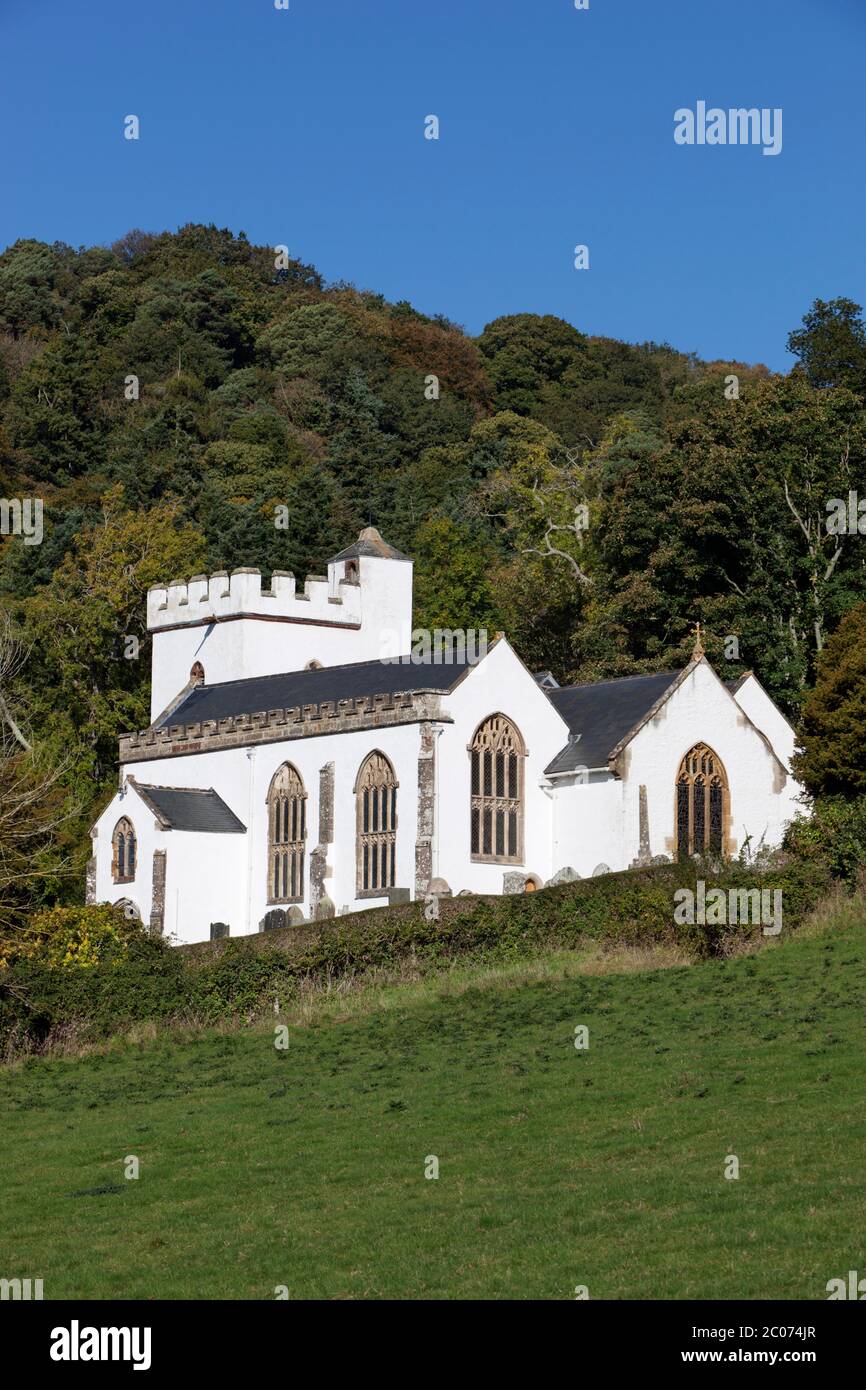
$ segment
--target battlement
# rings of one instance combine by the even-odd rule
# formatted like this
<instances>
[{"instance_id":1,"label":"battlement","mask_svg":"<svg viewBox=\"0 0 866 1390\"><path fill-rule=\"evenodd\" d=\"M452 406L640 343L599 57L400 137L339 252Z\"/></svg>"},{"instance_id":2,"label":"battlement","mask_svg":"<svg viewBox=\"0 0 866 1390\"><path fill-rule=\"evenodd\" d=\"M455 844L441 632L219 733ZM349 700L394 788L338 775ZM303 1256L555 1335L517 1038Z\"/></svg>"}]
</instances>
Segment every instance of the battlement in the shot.
<instances>
[{"instance_id":1,"label":"battlement","mask_svg":"<svg viewBox=\"0 0 866 1390\"><path fill-rule=\"evenodd\" d=\"M218 720L205 720L124 734L119 739L119 760L121 765L195 753L346 732L443 718L439 693L426 691L384 694L243 714Z\"/></svg>"},{"instance_id":2,"label":"battlement","mask_svg":"<svg viewBox=\"0 0 866 1390\"><path fill-rule=\"evenodd\" d=\"M244 678L377 659L386 641L393 650L393 633L411 632L412 604L412 562L384 542L375 528L367 527L356 541L327 562L327 577L311 574L299 589L294 574L274 570L267 586L259 569L247 568L173 581L150 589L147 601L147 624L152 637L151 717L155 720L193 680L210 685Z\"/></svg>"},{"instance_id":3,"label":"battlement","mask_svg":"<svg viewBox=\"0 0 866 1390\"><path fill-rule=\"evenodd\" d=\"M234 617L258 617L335 625L359 625L361 621L361 595L358 579L340 577L334 565L329 576L308 576L302 591L298 591L294 573L273 571L269 588L263 588L261 571L248 568L196 576L188 581L175 580L149 590L147 600L147 628L152 631L183 625L216 622Z\"/></svg>"}]
</instances>

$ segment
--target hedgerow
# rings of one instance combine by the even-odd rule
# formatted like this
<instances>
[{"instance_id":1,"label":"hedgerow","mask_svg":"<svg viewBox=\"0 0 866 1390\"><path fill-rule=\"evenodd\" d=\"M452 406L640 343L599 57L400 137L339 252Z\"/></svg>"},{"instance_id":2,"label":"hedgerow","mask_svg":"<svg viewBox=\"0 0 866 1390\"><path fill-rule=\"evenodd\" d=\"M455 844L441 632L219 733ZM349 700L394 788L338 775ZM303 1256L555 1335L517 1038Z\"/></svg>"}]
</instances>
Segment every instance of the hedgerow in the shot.
<instances>
[{"instance_id":1,"label":"hedgerow","mask_svg":"<svg viewBox=\"0 0 866 1390\"><path fill-rule=\"evenodd\" d=\"M796 928L829 888L830 872L818 858L781 862L758 878L753 868L733 864L718 872L693 864L659 866L560 885L532 894L507 897L463 897L441 901L438 919L428 920L421 902L355 914L333 921L175 949L143 932L132 936L123 955L82 969L57 970L41 959L20 959L3 971L0 981L0 1042L7 1055L45 1047L58 1030L74 1025L76 1038L98 1040L141 1022L249 1020L276 1002L286 1003L304 982L324 982L413 961L423 970L445 966L456 959L515 959L546 948L573 949L592 940L613 947L680 946L698 959L728 953L741 941L760 936L761 925L677 925L674 920L674 892L704 877L708 887L782 889L785 932Z\"/></svg>"}]
</instances>

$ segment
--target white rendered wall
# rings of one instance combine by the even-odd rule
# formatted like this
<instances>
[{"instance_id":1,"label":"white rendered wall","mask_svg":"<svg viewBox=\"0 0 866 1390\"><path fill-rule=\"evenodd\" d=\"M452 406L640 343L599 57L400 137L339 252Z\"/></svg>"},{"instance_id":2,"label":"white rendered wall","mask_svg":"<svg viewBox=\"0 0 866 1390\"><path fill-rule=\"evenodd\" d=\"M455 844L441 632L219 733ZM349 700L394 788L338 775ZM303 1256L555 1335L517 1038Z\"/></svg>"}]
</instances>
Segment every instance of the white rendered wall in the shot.
<instances>
[{"instance_id":1,"label":"white rendered wall","mask_svg":"<svg viewBox=\"0 0 866 1390\"><path fill-rule=\"evenodd\" d=\"M117 793L97 820L92 831L93 854L96 859L95 901L99 903L105 902L114 903L126 898L135 903L145 924L150 920L153 850L164 847L164 836L157 828L153 813L146 808L133 789L127 788L124 794ZM114 884L111 874L113 831L120 817L125 817L132 822L136 837L136 872L132 882Z\"/></svg>"},{"instance_id":2,"label":"white rendered wall","mask_svg":"<svg viewBox=\"0 0 866 1390\"><path fill-rule=\"evenodd\" d=\"M730 790L732 853L737 854L749 835L753 852L763 838L765 845L778 845L786 823L795 813L795 799L800 789L790 776L785 776L760 733L756 730L705 661L700 663L624 751L624 857L629 865L639 852L639 786L646 785L651 854L675 854L675 782L681 759L697 742L707 743L724 763Z\"/></svg>"},{"instance_id":3,"label":"white rendered wall","mask_svg":"<svg viewBox=\"0 0 866 1390\"><path fill-rule=\"evenodd\" d=\"M298 905L306 918L310 910L309 861L319 837L319 770L330 761L335 763L334 810L334 841L327 853L332 872L324 886L337 912L384 905L387 896L373 899L356 897L356 836L354 783L363 760L378 748L390 758L398 780L396 886L414 890L417 829L417 780L420 731L417 724L260 745L251 750L231 749L130 764L123 770L142 784L215 790L248 829L248 834L197 834L179 830L155 831L153 815L131 789L121 801L116 796L97 823L97 901L116 901L125 896L136 902L146 922L150 915L153 848L167 850L165 932L183 943L208 939L211 921L227 922L233 936L254 932L271 905L267 902L267 793L274 773L286 761L293 762L307 790L307 833L304 900ZM132 819L140 847L135 883L115 886L111 880L111 833L121 813Z\"/></svg>"},{"instance_id":4,"label":"white rendered wall","mask_svg":"<svg viewBox=\"0 0 866 1390\"><path fill-rule=\"evenodd\" d=\"M709 743L725 765L730 787L734 854L749 833L753 843L778 844L786 822L798 813L798 785L783 772L767 743L705 662L701 662L623 753L623 778L584 784L544 778L544 768L567 742L568 727L504 640L499 641L443 701L443 715L436 750L433 876L444 878L454 892L502 893L504 874L518 871L545 881L566 866L587 877L602 863L614 870L628 867L639 853L639 786L647 786L651 854L674 854L675 779L683 755L697 742ZM157 829L153 814L131 788L114 798L95 826L96 901L133 900L147 923L150 918L153 850L166 849L165 933L182 943L206 939L212 921L228 922L233 936L256 930L267 909L267 793L273 774L285 760L294 763L307 790L307 848L303 915L309 916L309 858L319 839L319 770L330 761L335 764L334 839L327 852L331 873L324 885L337 913L381 905L387 900L356 897L356 837L354 783L365 756L378 748L392 760L398 782L397 885L414 893L420 725L411 724L140 762L124 768L141 783L216 790L250 833L205 835ZM524 858L520 865L472 863L470 852L470 743L478 724L498 712L514 721L526 744ZM111 883L111 833L121 814L133 821L138 843L136 878L131 885ZM760 689L752 706L769 729L773 707Z\"/></svg>"},{"instance_id":5,"label":"white rendered wall","mask_svg":"<svg viewBox=\"0 0 866 1390\"><path fill-rule=\"evenodd\" d=\"M555 778L554 783L554 829L555 841L553 857L560 867L572 867L582 878L589 877L603 864L613 872L627 868L635 854L626 855L624 840L624 785L620 780L612 778L600 781L581 783L574 779Z\"/></svg>"},{"instance_id":6,"label":"white rendered wall","mask_svg":"<svg viewBox=\"0 0 866 1390\"><path fill-rule=\"evenodd\" d=\"M359 558L358 583L345 582L345 562L330 563L328 579L308 580L303 588L296 588L294 576L272 576L272 591L263 590L259 572L241 571L151 590L148 595L148 626L152 635L152 673L151 720L156 719L187 685L194 661L202 662L207 684L301 670L312 661L331 666L378 659L386 648L393 652L409 651L409 645L399 645L412 628L412 562L365 556Z\"/></svg>"},{"instance_id":7,"label":"white rendered wall","mask_svg":"<svg viewBox=\"0 0 866 1390\"><path fill-rule=\"evenodd\" d=\"M152 811L130 786L124 796L116 795L96 823L93 851L97 859L96 901L115 903L125 898L135 903L145 925L149 924L152 902L153 852L158 849L166 852L166 872L163 932L175 944L209 938L211 922L237 923L245 905L246 836L239 834L208 834L160 829ZM112 832L121 815L132 821L137 840L136 875L131 883L115 884L111 878ZM177 782L178 786L199 784ZM170 783L167 777L157 784Z\"/></svg>"},{"instance_id":8,"label":"white rendered wall","mask_svg":"<svg viewBox=\"0 0 866 1390\"><path fill-rule=\"evenodd\" d=\"M795 745L795 734L793 728L754 676L750 674L736 692L734 698L756 726L767 736L780 759L790 771Z\"/></svg>"},{"instance_id":9,"label":"white rendered wall","mask_svg":"<svg viewBox=\"0 0 866 1390\"><path fill-rule=\"evenodd\" d=\"M501 894L504 874L518 871L546 880L563 865L552 861L552 801L542 788L545 767L567 742L568 727L505 640L501 638L443 702L454 723L443 725L437 748L437 833L434 845L433 876L444 878L455 894L464 889L479 893ZM479 723L496 712L507 716L519 729L527 750L524 768L524 858L521 864L471 862L470 822L471 766L469 747Z\"/></svg>"}]
</instances>

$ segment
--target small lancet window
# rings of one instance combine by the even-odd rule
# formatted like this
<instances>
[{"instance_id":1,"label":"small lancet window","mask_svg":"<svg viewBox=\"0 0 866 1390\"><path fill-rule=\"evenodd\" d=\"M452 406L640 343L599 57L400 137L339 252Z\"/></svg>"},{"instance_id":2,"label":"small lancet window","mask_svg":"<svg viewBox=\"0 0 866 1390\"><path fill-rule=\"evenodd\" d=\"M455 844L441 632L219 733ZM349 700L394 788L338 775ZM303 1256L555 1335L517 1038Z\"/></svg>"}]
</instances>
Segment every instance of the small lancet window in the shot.
<instances>
[{"instance_id":1,"label":"small lancet window","mask_svg":"<svg viewBox=\"0 0 866 1390\"><path fill-rule=\"evenodd\" d=\"M136 871L136 837L131 821L123 816L116 824L112 837L112 878L115 883L122 883L134 880Z\"/></svg>"}]
</instances>

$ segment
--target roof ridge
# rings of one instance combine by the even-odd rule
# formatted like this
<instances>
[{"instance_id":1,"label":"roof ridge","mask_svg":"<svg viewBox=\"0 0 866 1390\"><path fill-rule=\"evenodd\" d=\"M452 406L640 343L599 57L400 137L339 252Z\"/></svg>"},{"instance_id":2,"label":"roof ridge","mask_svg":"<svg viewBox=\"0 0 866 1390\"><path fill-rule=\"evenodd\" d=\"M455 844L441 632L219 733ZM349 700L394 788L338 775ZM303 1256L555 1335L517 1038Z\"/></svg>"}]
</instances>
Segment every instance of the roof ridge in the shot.
<instances>
[{"instance_id":1,"label":"roof ridge","mask_svg":"<svg viewBox=\"0 0 866 1390\"><path fill-rule=\"evenodd\" d=\"M660 671L640 673L625 676L606 678L594 681L578 682L567 685L560 686L547 692L550 696L571 690L595 688L601 685L617 683L630 680L649 679L664 677L674 679L679 673L682 668L670 671Z\"/></svg>"},{"instance_id":2,"label":"roof ridge","mask_svg":"<svg viewBox=\"0 0 866 1390\"><path fill-rule=\"evenodd\" d=\"M471 662L465 658L449 662L415 659L410 652L405 654L405 661L403 655L385 658L371 658L364 661L336 664L296 670L277 671L256 676L246 676L220 682L205 682L194 687L190 693L203 690L212 691L235 685L248 685L256 682L292 676L320 676L324 673L342 671L349 671L363 667L413 665L422 668L434 666L457 666L481 664L477 662Z\"/></svg>"}]
</instances>

